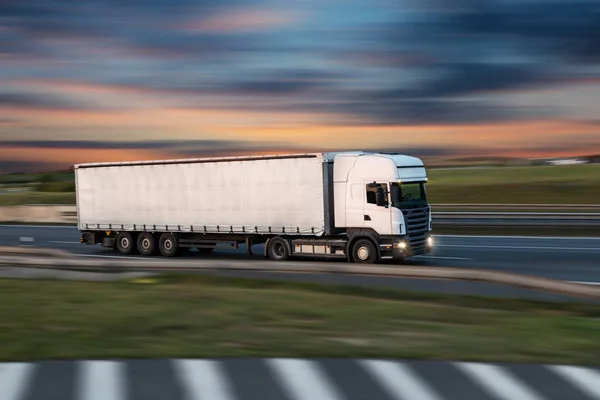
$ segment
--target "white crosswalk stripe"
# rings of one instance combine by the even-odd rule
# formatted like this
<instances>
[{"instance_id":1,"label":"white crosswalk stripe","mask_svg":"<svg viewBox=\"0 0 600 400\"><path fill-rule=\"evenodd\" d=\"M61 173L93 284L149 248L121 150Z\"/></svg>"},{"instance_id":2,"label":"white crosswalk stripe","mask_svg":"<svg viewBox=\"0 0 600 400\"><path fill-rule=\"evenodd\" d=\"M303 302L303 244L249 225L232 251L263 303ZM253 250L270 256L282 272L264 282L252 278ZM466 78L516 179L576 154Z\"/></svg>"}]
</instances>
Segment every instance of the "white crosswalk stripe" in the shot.
<instances>
[{"instance_id":1,"label":"white crosswalk stripe","mask_svg":"<svg viewBox=\"0 0 600 400\"><path fill-rule=\"evenodd\" d=\"M122 363L109 361L85 361L80 364L80 375L77 400L104 400L108 399L115 400L125 400L125 394L124 367Z\"/></svg>"},{"instance_id":2,"label":"white crosswalk stripe","mask_svg":"<svg viewBox=\"0 0 600 400\"><path fill-rule=\"evenodd\" d=\"M443 399L406 366L396 362L373 360L362 360L358 362L372 375L372 377L384 387L392 398L399 400L441 400Z\"/></svg>"},{"instance_id":3,"label":"white crosswalk stripe","mask_svg":"<svg viewBox=\"0 0 600 400\"><path fill-rule=\"evenodd\" d=\"M274 359L267 361L276 377L277 376L283 387L291 399L298 400L344 400L344 397L330 384L322 371L317 366L314 362L296 359Z\"/></svg>"},{"instance_id":4,"label":"white crosswalk stripe","mask_svg":"<svg viewBox=\"0 0 600 400\"><path fill-rule=\"evenodd\" d=\"M231 386L217 361L201 360L175 360L175 364L178 377L187 395L186 399L193 400L235 400L233 393L231 391Z\"/></svg>"},{"instance_id":5,"label":"white crosswalk stripe","mask_svg":"<svg viewBox=\"0 0 600 400\"><path fill-rule=\"evenodd\" d=\"M0 363L0 400L39 400L47 387L53 393L70 393L74 390L73 395L62 394L63 400L137 400L154 391L173 400L258 400L283 397L287 400L348 400L364 396L368 392L359 390L365 383L380 393L377 400L454 400L463 395L473 399L473 391L484 394L480 400L548 400L542 394L574 400L600 399L600 372L592 368L544 365L515 368L490 364L462 362L452 363L434 363L433 370L425 370L423 364L415 368L411 362L379 360L346 360L350 365L331 360L281 359L246 360L166 360L145 365L143 361L127 362L89 360L60 366L57 375L55 364L17 363ZM550 372L555 379L539 380ZM541 376L536 369L545 370ZM529 375L533 381L526 381ZM455 371L448 365L456 367Z\"/></svg>"},{"instance_id":6,"label":"white crosswalk stripe","mask_svg":"<svg viewBox=\"0 0 600 400\"><path fill-rule=\"evenodd\" d=\"M0 364L0 400L21 400L23 399L34 368L34 364L22 363L7 363L3 364Z\"/></svg>"},{"instance_id":7,"label":"white crosswalk stripe","mask_svg":"<svg viewBox=\"0 0 600 400\"><path fill-rule=\"evenodd\" d=\"M542 396L538 394L507 372L502 368L498 366L473 363L455 363L456 366L468 375L494 398L500 400L545 400Z\"/></svg>"},{"instance_id":8,"label":"white crosswalk stripe","mask_svg":"<svg viewBox=\"0 0 600 400\"><path fill-rule=\"evenodd\" d=\"M549 369L559 375L580 390L592 398L596 399L600 399L600 373L594 370L588 368L572 366L548 366Z\"/></svg>"}]
</instances>

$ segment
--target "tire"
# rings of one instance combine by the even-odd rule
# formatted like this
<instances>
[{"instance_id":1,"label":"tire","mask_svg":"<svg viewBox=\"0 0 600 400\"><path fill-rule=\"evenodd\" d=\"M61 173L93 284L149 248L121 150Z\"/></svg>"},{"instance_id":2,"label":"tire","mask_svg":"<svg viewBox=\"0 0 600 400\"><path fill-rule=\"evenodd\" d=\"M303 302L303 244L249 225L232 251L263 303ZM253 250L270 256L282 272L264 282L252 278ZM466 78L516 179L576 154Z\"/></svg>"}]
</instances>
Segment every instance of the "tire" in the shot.
<instances>
[{"instance_id":1,"label":"tire","mask_svg":"<svg viewBox=\"0 0 600 400\"><path fill-rule=\"evenodd\" d=\"M177 237L171 233L164 233L160 236L159 243L159 250L162 256L167 257L173 257L177 255L179 250Z\"/></svg>"},{"instance_id":2,"label":"tire","mask_svg":"<svg viewBox=\"0 0 600 400\"><path fill-rule=\"evenodd\" d=\"M352 258L355 263L369 264L373 264L377 262L378 258L377 249L371 240L367 239L360 239L356 241L352 247Z\"/></svg>"},{"instance_id":3,"label":"tire","mask_svg":"<svg viewBox=\"0 0 600 400\"><path fill-rule=\"evenodd\" d=\"M137 247L140 254L144 256L152 256L156 254L156 236L148 232L142 232L138 237L137 243Z\"/></svg>"},{"instance_id":4,"label":"tire","mask_svg":"<svg viewBox=\"0 0 600 400\"><path fill-rule=\"evenodd\" d=\"M288 260L291 256L288 244L283 238L279 237L275 237L268 242L267 249L267 253L269 258L276 261L283 261Z\"/></svg>"},{"instance_id":5,"label":"tire","mask_svg":"<svg viewBox=\"0 0 600 400\"><path fill-rule=\"evenodd\" d=\"M115 242L115 246L118 252L123 255L129 255L133 253L136 248L136 245L133 238L132 234L128 232L121 232L117 234Z\"/></svg>"}]
</instances>

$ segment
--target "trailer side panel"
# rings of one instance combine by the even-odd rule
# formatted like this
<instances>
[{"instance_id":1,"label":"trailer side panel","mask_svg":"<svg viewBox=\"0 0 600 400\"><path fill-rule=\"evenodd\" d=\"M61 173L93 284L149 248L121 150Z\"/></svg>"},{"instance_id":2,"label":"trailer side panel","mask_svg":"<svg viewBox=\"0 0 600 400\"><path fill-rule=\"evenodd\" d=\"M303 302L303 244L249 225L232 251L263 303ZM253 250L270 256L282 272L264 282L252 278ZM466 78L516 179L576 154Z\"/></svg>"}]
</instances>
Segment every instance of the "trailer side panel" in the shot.
<instances>
[{"instance_id":1,"label":"trailer side panel","mask_svg":"<svg viewBox=\"0 0 600 400\"><path fill-rule=\"evenodd\" d=\"M196 162L81 166L77 171L77 189L79 230L138 230L197 232L281 234L322 235L325 230L325 187L322 158L316 155L311 157L266 158L236 160L232 159L209 162Z\"/></svg>"}]
</instances>

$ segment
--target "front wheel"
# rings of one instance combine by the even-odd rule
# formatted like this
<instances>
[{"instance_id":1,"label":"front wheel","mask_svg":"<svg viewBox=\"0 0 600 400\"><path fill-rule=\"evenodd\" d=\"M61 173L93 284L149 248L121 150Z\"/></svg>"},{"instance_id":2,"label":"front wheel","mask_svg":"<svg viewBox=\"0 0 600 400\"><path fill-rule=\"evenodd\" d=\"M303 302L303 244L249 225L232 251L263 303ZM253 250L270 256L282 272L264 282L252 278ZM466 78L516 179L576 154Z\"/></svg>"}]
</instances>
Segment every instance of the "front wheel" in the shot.
<instances>
[{"instance_id":1,"label":"front wheel","mask_svg":"<svg viewBox=\"0 0 600 400\"><path fill-rule=\"evenodd\" d=\"M352 258L355 263L373 264L378 260L377 250L373 242L367 239L360 239L353 245L352 250Z\"/></svg>"}]
</instances>

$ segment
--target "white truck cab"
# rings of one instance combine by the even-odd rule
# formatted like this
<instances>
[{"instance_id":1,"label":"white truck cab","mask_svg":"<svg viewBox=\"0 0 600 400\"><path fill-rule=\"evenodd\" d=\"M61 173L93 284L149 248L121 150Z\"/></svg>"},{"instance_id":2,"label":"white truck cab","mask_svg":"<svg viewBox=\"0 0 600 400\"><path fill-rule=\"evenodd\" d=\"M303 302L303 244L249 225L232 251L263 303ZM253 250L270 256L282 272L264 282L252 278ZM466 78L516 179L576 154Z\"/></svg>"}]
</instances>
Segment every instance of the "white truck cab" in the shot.
<instances>
[{"instance_id":1,"label":"white truck cab","mask_svg":"<svg viewBox=\"0 0 600 400\"><path fill-rule=\"evenodd\" d=\"M335 220L336 228L343 228L350 233L358 229L362 235L372 230L372 235L378 238L382 258L405 258L410 256L428 253L431 249L432 241L430 237L431 223L431 214L426 195L427 175L423 161L417 158L398 154L359 152L330 154L329 159L333 161L334 178Z\"/></svg>"}]
</instances>

